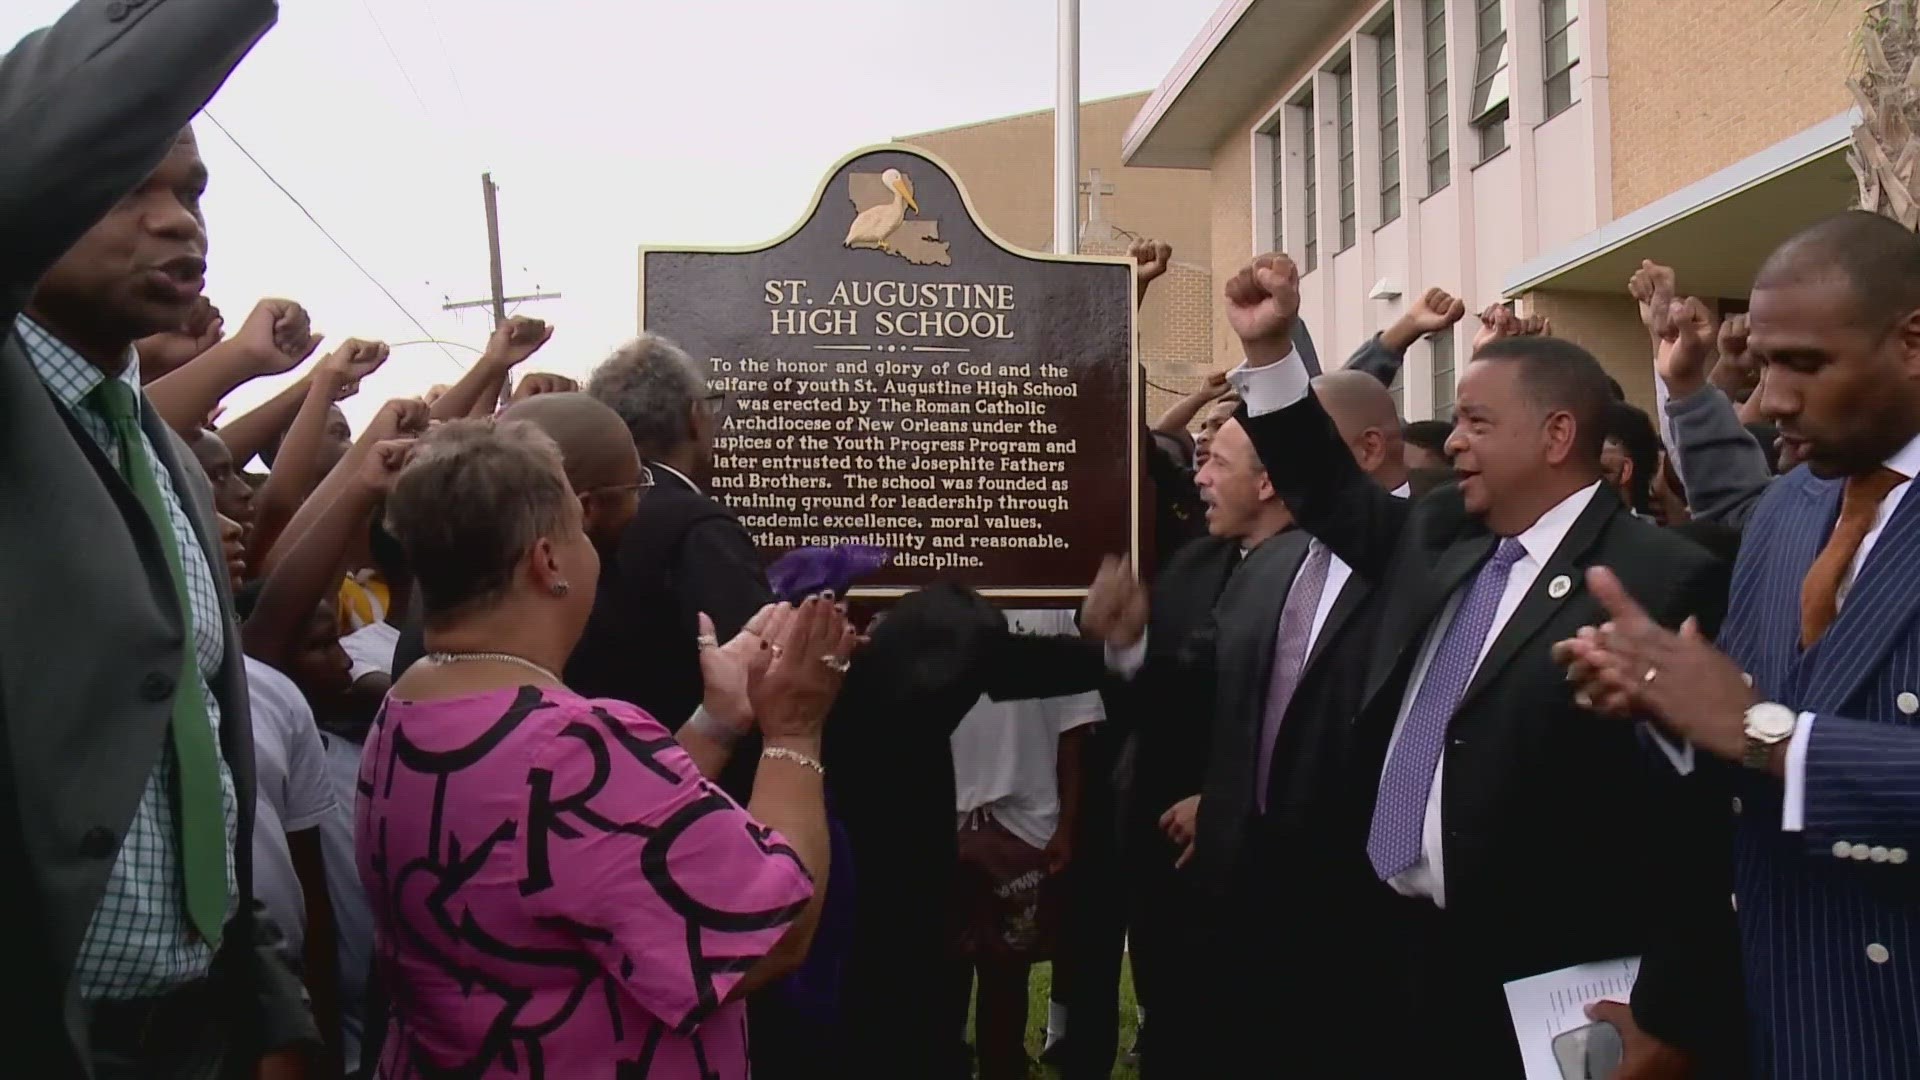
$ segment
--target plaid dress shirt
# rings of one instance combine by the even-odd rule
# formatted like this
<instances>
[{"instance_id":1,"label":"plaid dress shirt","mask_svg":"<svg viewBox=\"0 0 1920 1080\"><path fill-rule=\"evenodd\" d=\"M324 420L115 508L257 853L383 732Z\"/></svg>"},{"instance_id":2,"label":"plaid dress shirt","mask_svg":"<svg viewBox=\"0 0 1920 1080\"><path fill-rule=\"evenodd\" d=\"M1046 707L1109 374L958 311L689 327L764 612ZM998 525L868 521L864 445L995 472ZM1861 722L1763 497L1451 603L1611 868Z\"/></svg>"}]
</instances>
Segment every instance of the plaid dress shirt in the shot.
<instances>
[{"instance_id":1,"label":"plaid dress shirt","mask_svg":"<svg viewBox=\"0 0 1920 1080\"><path fill-rule=\"evenodd\" d=\"M82 996L88 1000L114 1000L154 995L208 973L213 950L193 931L187 914L175 816L176 763L171 740L163 740L163 751L149 779L80 948L76 971ZM191 606L195 649L208 715L218 745L221 713L213 685L223 666L225 617L208 560L171 480L149 440L145 448L178 543ZM106 377L99 369L23 315L15 326L41 381L110 459L121 461L121 447L111 425L87 404L86 399ZM237 809L233 776L223 756L218 764L227 840L227 878L230 917L237 893L234 863ZM139 394L138 357L134 355L120 377Z\"/></svg>"}]
</instances>

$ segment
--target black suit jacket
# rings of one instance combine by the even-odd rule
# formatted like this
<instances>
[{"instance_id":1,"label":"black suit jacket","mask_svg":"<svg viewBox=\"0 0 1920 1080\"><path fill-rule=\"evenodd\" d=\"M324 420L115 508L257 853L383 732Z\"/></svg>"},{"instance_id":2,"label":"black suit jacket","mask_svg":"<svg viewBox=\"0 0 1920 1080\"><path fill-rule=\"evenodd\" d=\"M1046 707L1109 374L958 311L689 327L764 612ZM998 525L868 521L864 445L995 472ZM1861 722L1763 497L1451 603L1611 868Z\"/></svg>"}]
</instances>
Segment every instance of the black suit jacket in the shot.
<instances>
[{"instance_id":1,"label":"black suit jacket","mask_svg":"<svg viewBox=\"0 0 1920 1080\"><path fill-rule=\"evenodd\" d=\"M1168 866L1178 854L1159 833L1158 819L1174 803L1199 792L1212 737L1206 719L1214 687L1213 644L1213 604L1241 565L1240 545L1235 541L1203 536L1184 545L1172 555L1153 584L1145 654L1141 667L1127 684L1110 688L1105 701L1108 721L1118 729L1124 744L1116 781L1121 793L1123 844L1147 846L1152 856L1164 855Z\"/></svg>"},{"instance_id":2,"label":"black suit jacket","mask_svg":"<svg viewBox=\"0 0 1920 1080\"><path fill-rule=\"evenodd\" d=\"M1586 567L1608 565L1657 620L1670 627L1696 615L1710 634L1717 626L1726 603L1726 570L1698 546L1632 517L1605 486L1597 491L1486 654L1449 726L1441 810L1447 922L1478 969L1467 976L1497 983L1579 962L1641 954L1666 910L1661 894L1698 853L1674 851L1665 826L1685 815L1672 771L1649 751L1643 729L1575 706L1570 685L1549 654L1552 644L1606 618L1583 585ZM1379 627L1367 660L1354 748L1363 816L1370 819L1381 764L1416 658L1447 601L1490 556L1497 541L1465 508L1457 486L1449 484L1415 501L1396 499L1360 474L1321 405L1311 394L1293 406L1258 417L1240 416L1275 485L1301 525L1380 589Z\"/></svg>"},{"instance_id":3,"label":"black suit jacket","mask_svg":"<svg viewBox=\"0 0 1920 1080\"><path fill-rule=\"evenodd\" d=\"M630 701L675 732L692 714L705 696L698 655L698 614L709 615L722 642L736 634L759 608L774 600L760 558L748 534L729 510L665 467L654 465L655 486L648 491L610 558L603 557L595 605L586 630L564 671L569 687L584 695ZM721 785L744 802L758 754L758 742L738 748Z\"/></svg>"}]
</instances>

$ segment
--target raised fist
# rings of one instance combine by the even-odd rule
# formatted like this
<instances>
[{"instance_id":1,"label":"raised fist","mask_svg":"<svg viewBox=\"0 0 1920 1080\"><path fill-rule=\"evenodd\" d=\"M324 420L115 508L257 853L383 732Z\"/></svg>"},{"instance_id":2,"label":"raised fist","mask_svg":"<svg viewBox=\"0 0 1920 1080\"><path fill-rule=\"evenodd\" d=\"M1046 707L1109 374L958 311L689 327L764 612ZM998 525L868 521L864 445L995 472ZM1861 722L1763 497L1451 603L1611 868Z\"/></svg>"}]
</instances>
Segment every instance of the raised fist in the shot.
<instances>
[{"instance_id":1,"label":"raised fist","mask_svg":"<svg viewBox=\"0 0 1920 1080\"><path fill-rule=\"evenodd\" d=\"M372 447L362 463L360 478L372 491L384 495L390 493L394 484L410 457L415 445L415 440L411 438L401 438L381 441Z\"/></svg>"},{"instance_id":2,"label":"raised fist","mask_svg":"<svg viewBox=\"0 0 1920 1080\"><path fill-rule=\"evenodd\" d=\"M1676 277L1673 268L1644 259L1640 267L1629 280L1628 289L1639 306L1643 324L1654 337L1663 339L1667 338L1667 323L1676 288Z\"/></svg>"},{"instance_id":3,"label":"raised fist","mask_svg":"<svg viewBox=\"0 0 1920 1080\"><path fill-rule=\"evenodd\" d=\"M1079 621L1083 635L1119 648L1131 647L1145 631L1148 614L1148 598L1145 588L1134 572L1129 559L1110 556L1104 559L1084 601Z\"/></svg>"},{"instance_id":4,"label":"raised fist","mask_svg":"<svg viewBox=\"0 0 1920 1080\"><path fill-rule=\"evenodd\" d=\"M1718 336L1719 359L1710 372L1709 379L1731 397L1739 399L1753 390L1759 379L1758 363L1748 347L1748 317L1744 314L1734 314L1721 321Z\"/></svg>"},{"instance_id":5,"label":"raised fist","mask_svg":"<svg viewBox=\"0 0 1920 1080\"><path fill-rule=\"evenodd\" d=\"M1524 324L1505 302L1497 302L1488 306L1479 316L1479 326L1472 343L1472 353L1476 354L1484 347L1494 341L1522 333Z\"/></svg>"},{"instance_id":6,"label":"raised fist","mask_svg":"<svg viewBox=\"0 0 1920 1080\"><path fill-rule=\"evenodd\" d=\"M313 333L308 312L295 301L268 297L258 302L235 337L236 343L246 349L260 376L271 375L288 371L308 358L318 347L324 336Z\"/></svg>"},{"instance_id":7,"label":"raised fist","mask_svg":"<svg viewBox=\"0 0 1920 1080\"><path fill-rule=\"evenodd\" d=\"M390 357L390 348L385 343L349 339L320 362L316 369L316 377L324 379L336 402L352 397L358 392L362 379L378 370Z\"/></svg>"},{"instance_id":8,"label":"raised fist","mask_svg":"<svg viewBox=\"0 0 1920 1080\"><path fill-rule=\"evenodd\" d=\"M1668 314L1664 322L1666 332L1656 360L1658 372L1673 396L1682 397L1700 389L1706 378L1708 363L1713 353L1718 333L1712 313L1698 297L1670 300Z\"/></svg>"},{"instance_id":9,"label":"raised fist","mask_svg":"<svg viewBox=\"0 0 1920 1080\"><path fill-rule=\"evenodd\" d=\"M510 404L516 404L529 398L543 394L575 392L579 390L579 384L569 377L550 373L532 373L522 378L510 397Z\"/></svg>"},{"instance_id":10,"label":"raised fist","mask_svg":"<svg viewBox=\"0 0 1920 1080\"><path fill-rule=\"evenodd\" d=\"M1299 274L1294 262L1286 254L1270 253L1258 257L1227 281L1224 290L1228 321L1247 352L1249 363L1258 366L1282 360L1292 351L1291 332L1300 307Z\"/></svg>"},{"instance_id":11,"label":"raised fist","mask_svg":"<svg viewBox=\"0 0 1920 1080\"><path fill-rule=\"evenodd\" d=\"M410 397L389 400L376 415L369 429L376 439L384 440L405 437L416 437L426 433L431 417L430 407L424 402Z\"/></svg>"},{"instance_id":12,"label":"raised fist","mask_svg":"<svg viewBox=\"0 0 1920 1080\"><path fill-rule=\"evenodd\" d=\"M180 328L145 338L136 343L143 381L151 381L178 369L221 342L224 336L224 322L218 309L203 294L197 300L187 319Z\"/></svg>"},{"instance_id":13,"label":"raised fist","mask_svg":"<svg viewBox=\"0 0 1920 1080\"><path fill-rule=\"evenodd\" d=\"M510 368L526 360L546 344L554 330L541 320L523 316L514 316L499 325L492 333L483 360L505 368Z\"/></svg>"},{"instance_id":14,"label":"raised fist","mask_svg":"<svg viewBox=\"0 0 1920 1080\"><path fill-rule=\"evenodd\" d=\"M1144 296L1147 286L1153 281L1166 273L1169 267L1172 252L1171 245L1142 238L1133 242L1129 249L1129 256L1134 260L1136 267L1136 278L1140 294Z\"/></svg>"},{"instance_id":15,"label":"raised fist","mask_svg":"<svg viewBox=\"0 0 1920 1080\"><path fill-rule=\"evenodd\" d=\"M1462 319L1466 311L1464 301L1439 288L1430 288L1408 308L1407 315L1420 335L1428 335L1450 327Z\"/></svg>"}]
</instances>

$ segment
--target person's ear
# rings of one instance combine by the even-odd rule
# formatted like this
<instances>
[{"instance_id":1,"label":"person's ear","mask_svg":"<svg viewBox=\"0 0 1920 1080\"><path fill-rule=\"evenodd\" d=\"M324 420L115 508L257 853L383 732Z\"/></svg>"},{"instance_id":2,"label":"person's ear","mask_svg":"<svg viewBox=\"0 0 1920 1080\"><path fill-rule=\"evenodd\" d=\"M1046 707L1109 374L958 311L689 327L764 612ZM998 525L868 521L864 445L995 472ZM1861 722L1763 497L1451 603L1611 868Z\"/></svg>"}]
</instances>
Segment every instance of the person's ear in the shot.
<instances>
[{"instance_id":1,"label":"person's ear","mask_svg":"<svg viewBox=\"0 0 1920 1080\"><path fill-rule=\"evenodd\" d=\"M1543 431L1544 452L1548 463L1557 466L1565 463L1573 453L1578 433L1577 421L1571 412L1560 410L1548 415Z\"/></svg>"},{"instance_id":2,"label":"person's ear","mask_svg":"<svg viewBox=\"0 0 1920 1080\"><path fill-rule=\"evenodd\" d=\"M563 597L570 591L571 585L561 567L556 546L550 537L542 537L537 539L529 549L527 556L529 575L539 593L555 597Z\"/></svg>"}]
</instances>

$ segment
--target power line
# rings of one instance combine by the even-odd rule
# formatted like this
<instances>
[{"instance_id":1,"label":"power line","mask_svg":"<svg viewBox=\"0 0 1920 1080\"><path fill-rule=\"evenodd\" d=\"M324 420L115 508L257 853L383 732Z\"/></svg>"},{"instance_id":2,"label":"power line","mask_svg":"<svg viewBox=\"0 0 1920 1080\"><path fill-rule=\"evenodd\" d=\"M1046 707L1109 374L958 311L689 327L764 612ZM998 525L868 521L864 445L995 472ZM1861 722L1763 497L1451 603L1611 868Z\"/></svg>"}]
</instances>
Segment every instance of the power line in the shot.
<instances>
[{"instance_id":1,"label":"power line","mask_svg":"<svg viewBox=\"0 0 1920 1080\"><path fill-rule=\"evenodd\" d=\"M368 0L362 0L363 7L390 55L429 121L432 122L432 111L428 106L398 53L372 8Z\"/></svg>"},{"instance_id":2,"label":"power line","mask_svg":"<svg viewBox=\"0 0 1920 1080\"><path fill-rule=\"evenodd\" d=\"M447 67L470 132L477 137L478 129L461 81L437 19L432 0L422 0L431 27L434 33L443 60Z\"/></svg>"},{"instance_id":3,"label":"power line","mask_svg":"<svg viewBox=\"0 0 1920 1080\"><path fill-rule=\"evenodd\" d=\"M279 190L362 275L370 282L428 339L437 341L434 334L331 233L299 199L295 196L209 111L204 113L209 121L248 159L275 188ZM464 371L467 367L441 344L440 349L449 360Z\"/></svg>"}]
</instances>

